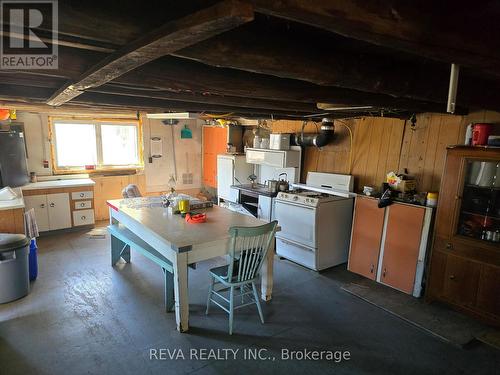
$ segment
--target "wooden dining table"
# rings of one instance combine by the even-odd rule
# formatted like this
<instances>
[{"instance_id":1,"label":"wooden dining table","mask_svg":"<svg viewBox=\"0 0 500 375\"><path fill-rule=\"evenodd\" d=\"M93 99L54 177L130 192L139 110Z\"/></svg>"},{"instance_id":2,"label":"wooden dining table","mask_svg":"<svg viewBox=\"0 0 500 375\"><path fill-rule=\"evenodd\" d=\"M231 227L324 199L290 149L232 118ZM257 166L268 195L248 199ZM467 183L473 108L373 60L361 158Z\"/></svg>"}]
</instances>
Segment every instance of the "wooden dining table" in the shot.
<instances>
[{"instance_id":1,"label":"wooden dining table","mask_svg":"<svg viewBox=\"0 0 500 375\"><path fill-rule=\"evenodd\" d=\"M233 226L258 226L266 223L262 220L217 206L202 210L207 214L207 222L194 224L186 222L184 218L159 204L148 204L148 198L132 198L134 199L107 200L110 213L110 224L116 226L123 226L146 243L172 263L173 273L175 315L177 328L180 332L188 332L189 324L188 266L200 262L229 254L229 228ZM270 300L272 296L273 280L273 267L274 245L268 252L267 260L264 262L261 273L261 298L266 301ZM127 260L130 260L130 253Z\"/></svg>"}]
</instances>

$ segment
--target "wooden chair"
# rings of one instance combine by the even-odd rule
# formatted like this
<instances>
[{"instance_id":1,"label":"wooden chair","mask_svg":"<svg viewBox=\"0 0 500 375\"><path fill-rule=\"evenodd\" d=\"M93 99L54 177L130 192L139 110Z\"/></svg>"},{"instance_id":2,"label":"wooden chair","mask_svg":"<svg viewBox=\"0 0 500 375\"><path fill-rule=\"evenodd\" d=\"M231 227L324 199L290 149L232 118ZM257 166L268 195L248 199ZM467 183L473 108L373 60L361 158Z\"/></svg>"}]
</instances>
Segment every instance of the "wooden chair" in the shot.
<instances>
[{"instance_id":1,"label":"wooden chair","mask_svg":"<svg viewBox=\"0 0 500 375\"><path fill-rule=\"evenodd\" d=\"M122 190L122 194L123 198L129 198L142 197L142 195L139 190L138 186L134 184L129 184Z\"/></svg>"},{"instance_id":2,"label":"wooden chair","mask_svg":"<svg viewBox=\"0 0 500 375\"><path fill-rule=\"evenodd\" d=\"M210 270L211 280L207 302L206 314L208 314L211 301L229 314L229 334L232 334L233 328L233 320L234 310L249 305L256 304L260 318L262 323L264 323L263 315L255 282L258 278L262 265L265 260L270 247L273 240L277 225L277 220L257 227L231 227L228 232L231 236L229 257L230 261L228 265L217 267ZM240 293L236 297L241 297L241 303L235 306L235 289L239 289ZM224 286L220 289L215 291L215 286L219 284ZM220 293L229 292L228 299ZM247 296L248 301L244 302ZM213 298L217 296L218 300Z\"/></svg>"}]
</instances>

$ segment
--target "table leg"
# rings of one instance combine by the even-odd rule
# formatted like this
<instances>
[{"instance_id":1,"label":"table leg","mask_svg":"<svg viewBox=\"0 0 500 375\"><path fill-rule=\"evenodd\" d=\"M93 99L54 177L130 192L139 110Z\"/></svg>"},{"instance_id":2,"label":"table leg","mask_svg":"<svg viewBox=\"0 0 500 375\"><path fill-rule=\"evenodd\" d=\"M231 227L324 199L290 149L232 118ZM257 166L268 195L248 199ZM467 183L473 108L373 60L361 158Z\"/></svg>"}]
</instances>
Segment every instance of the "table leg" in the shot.
<instances>
[{"instance_id":1,"label":"table leg","mask_svg":"<svg viewBox=\"0 0 500 375\"><path fill-rule=\"evenodd\" d=\"M263 264L261 271L261 297L263 301L268 301L272 298L273 280L273 265L275 250L275 240L273 240L271 247L268 252L267 257Z\"/></svg>"},{"instance_id":2,"label":"table leg","mask_svg":"<svg viewBox=\"0 0 500 375\"><path fill-rule=\"evenodd\" d=\"M181 332L185 332L188 330L189 310L188 285L188 274L187 253L176 253L176 258L174 264L174 284L175 306L175 311L177 330Z\"/></svg>"}]
</instances>

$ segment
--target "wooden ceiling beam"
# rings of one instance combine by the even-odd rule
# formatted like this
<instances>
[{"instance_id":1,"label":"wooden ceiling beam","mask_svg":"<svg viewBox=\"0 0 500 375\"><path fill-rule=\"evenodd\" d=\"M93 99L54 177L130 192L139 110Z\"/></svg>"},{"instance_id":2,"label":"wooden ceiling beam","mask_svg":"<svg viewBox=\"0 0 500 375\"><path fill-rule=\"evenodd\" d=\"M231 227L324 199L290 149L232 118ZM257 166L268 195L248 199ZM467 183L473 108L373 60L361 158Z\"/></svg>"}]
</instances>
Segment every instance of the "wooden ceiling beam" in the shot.
<instances>
[{"instance_id":1,"label":"wooden ceiling beam","mask_svg":"<svg viewBox=\"0 0 500 375\"><path fill-rule=\"evenodd\" d=\"M211 7L202 10L178 20L169 22L162 26L118 50L84 73L76 82L68 83L55 93L47 102L50 105L58 106L82 94L85 89L97 87L114 79L142 65L178 50L234 28L253 19L253 8L249 4L234 0L226 0Z\"/></svg>"},{"instance_id":2,"label":"wooden ceiling beam","mask_svg":"<svg viewBox=\"0 0 500 375\"><path fill-rule=\"evenodd\" d=\"M378 1L376 5L368 1L346 0L333 1L315 0L282 0L278 1L260 0L252 0L256 12L310 25L348 37L448 63L456 63L474 68L478 68L500 77L500 41L494 36L499 35L500 29L495 16L498 12L498 4L488 4L491 9L489 17L477 16L475 8L457 3L448 6L434 1ZM473 27L477 22L481 23L481 27Z\"/></svg>"},{"instance_id":3,"label":"wooden ceiling beam","mask_svg":"<svg viewBox=\"0 0 500 375\"><path fill-rule=\"evenodd\" d=\"M114 84L108 84L86 91L92 92L116 95L167 100L212 105L219 105L268 110L273 110L281 112L288 111L291 113L305 113L324 112L318 109L315 103L290 102L279 100L270 100L229 96L214 95L210 94L184 93L176 93L174 92L137 86L132 88Z\"/></svg>"},{"instance_id":4,"label":"wooden ceiling beam","mask_svg":"<svg viewBox=\"0 0 500 375\"><path fill-rule=\"evenodd\" d=\"M326 102L350 105L368 105L380 107L399 109L405 109L416 112L433 112L442 113L446 112L446 105L442 103L437 103L392 97L388 95L370 93L337 87L321 86L302 81L274 77L266 75L245 72L235 69L215 68L199 63L173 57L166 57L135 70L119 78L115 82L122 84L147 86L182 93L207 93L224 96L228 96L311 103ZM468 111L462 107L458 109L458 113L464 114Z\"/></svg>"},{"instance_id":5,"label":"wooden ceiling beam","mask_svg":"<svg viewBox=\"0 0 500 375\"><path fill-rule=\"evenodd\" d=\"M243 106L182 101L147 97L93 92L84 92L69 103L81 105L96 105L100 107L109 106L114 107L131 108L143 110L166 111L184 111L203 112L226 113L230 112L241 115L249 115L266 117L275 116L301 118L306 115L323 112L318 109L308 112L289 110L273 110ZM45 104L47 98L53 90L49 88L15 85L4 85L0 84L0 100L14 100L28 103Z\"/></svg>"},{"instance_id":6,"label":"wooden ceiling beam","mask_svg":"<svg viewBox=\"0 0 500 375\"><path fill-rule=\"evenodd\" d=\"M227 33L175 52L172 55L206 64L211 66L229 68L279 77L305 81L323 86L332 86L397 97L444 104L447 100L449 80L449 68L443 64L431 62L424 63L401 60L357 52L338 50L334 46L321 50L293 38L295 42L292 46L284 36L275 34L266 36L251 28L243 28L234 33ZM500 103L498 99L500 91L500 82L469 76L466 71L461 71L458 94L458 102L461 106L500 110ZM252 43L256 38L260 43Z\"/></svg>"}]
</instances>

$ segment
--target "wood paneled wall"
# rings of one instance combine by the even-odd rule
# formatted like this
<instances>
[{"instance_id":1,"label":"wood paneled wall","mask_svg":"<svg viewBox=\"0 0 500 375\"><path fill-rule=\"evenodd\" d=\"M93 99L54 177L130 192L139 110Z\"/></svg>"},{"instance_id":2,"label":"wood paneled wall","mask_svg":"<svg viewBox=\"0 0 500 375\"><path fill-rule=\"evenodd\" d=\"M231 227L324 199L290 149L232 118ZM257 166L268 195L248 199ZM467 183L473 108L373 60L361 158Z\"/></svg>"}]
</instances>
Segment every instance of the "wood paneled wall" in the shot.
<instances>
[{"instance_id":1,"label":"wood paneled wall","mask_svg":"<svg viewBox=\"0 0 500 375\"><path fill-rule=\"evenodd\" d=\"M122 189L129 184L136 184L143 195L146 191L145 174L133 174L135 175L111 176L96 176L91 177L95 184L94 188L95 216L96 220L109 220L109 210L106 204L106 201L112 199L118 199L122 198Z\"/></svg>"},{"instance_id":2,"label":"wood paneled wall","mask_svg":"<svg viewBox=\"0 0 500 375\"><path fill-rule=\"evenodd\" d=\"M442 174L447 146L463 143L466 125L471 122L500 122L500 113L482 111L475 112L468 116L459 116L427 113L418 115L416 125L413 129L410 122L397 119L368 117L348 120L336 121L336 140L319 150L309 146L304 153L304 166L302 176L303 181L308 171L314 171L334 173L352 173L355 177L355 190L361 190L365 184L378 188L385 179L385 175L390 171L402 172L406 170L417 179L419 191L438 191ZM302 125L301 121L277 121L272 124L273 132L300 132ZM350 140L348 130L342 124L349 126L353 131L352 166L349 166ZM310 122L305 128L305 132L316 132L316 126Z\"/></svg>"}]
</instances>

